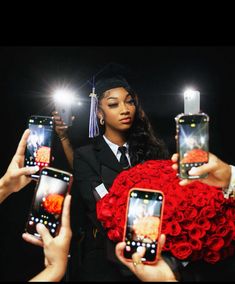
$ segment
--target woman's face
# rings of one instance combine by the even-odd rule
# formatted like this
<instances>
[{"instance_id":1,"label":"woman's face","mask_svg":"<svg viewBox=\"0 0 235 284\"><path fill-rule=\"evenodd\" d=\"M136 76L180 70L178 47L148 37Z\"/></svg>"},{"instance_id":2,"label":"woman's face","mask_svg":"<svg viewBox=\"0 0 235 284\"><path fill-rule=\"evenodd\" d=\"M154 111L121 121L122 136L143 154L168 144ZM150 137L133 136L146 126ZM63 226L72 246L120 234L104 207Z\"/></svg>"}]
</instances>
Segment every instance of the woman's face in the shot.
<instances>
[{"instance_id":1,"label":"woman's face","mask_svg":"<svg viewBox=\"0 0 235 284\"><path fill-rule=\"evenodd\" d=\"M105 131L119 131L123 132L129 130L133 123L135 115L136 109L134 101L130 94L122 86L117 88L111 89L105 92L104 97L100 100L99 107L98 117L104 119L105 127Z\"/></svg>"}]
</instances>

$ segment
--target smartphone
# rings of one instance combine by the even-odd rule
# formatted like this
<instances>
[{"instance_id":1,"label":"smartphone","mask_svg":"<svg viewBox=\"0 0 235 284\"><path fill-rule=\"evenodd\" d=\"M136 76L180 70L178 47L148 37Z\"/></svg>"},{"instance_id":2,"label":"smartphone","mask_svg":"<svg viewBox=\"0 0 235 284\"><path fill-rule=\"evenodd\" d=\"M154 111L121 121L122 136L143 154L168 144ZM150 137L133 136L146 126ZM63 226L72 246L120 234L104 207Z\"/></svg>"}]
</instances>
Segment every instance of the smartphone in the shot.
<instances>
[{"instance_id":1,"label":"smartphone","mask_svg":"<svg viewBox=\"0 0 235 284\"><path fill-rule=\"evenodd\" d=\"M187 114L195 114L200 113L200 93L201 92L192 90L188 90L184 92L184 113Z\"/></svg>"},{"instance_id":2,"label":"smartphone","mask_svg":"<svg viewBox=\"0 0 235 284\"><path fill-rule=\"evenodd\" d=\"M36 224L41 223L45 225L48 229L51 235L54 237L58 234L61 222L61 217L64 198L68 192L69 194L73 179L73 174L55 168L49 167L44 167L41 171L35 190L33 200L28 218L26 225L25 231L28 233L33 235L37 238L41 238L36 229Z\"/></svg>"},{"instance_id":3,"label":"smartphone","mask_svg":"<svg viewBox=\"0 0 235 284\"><path fill-rule=\"evenodd\" d=\"M52 154L52 145L54 133L54 124L53 117L47 116L43 116L31 115L28 121L28 127L30 130L30 134L27 143L25 154L25 161L24 166L39 166L39 170L40 169L46 166L50 166L51 162ZM33 175L34 176L38 176L39 172Z\"/></svg>"},{"instance_id":4,"label":"smartphone","mask_svg":"<svg viewBox=\"0 0 235 284\"><path fill-rule=\"evenodd\" d=\"M58 113L58 114L66 125L70 127L71 125L72 127L72 114L73 116L72 108L72 104L68 102L68 103L63 102L65 101L55 101L55 108Z\"/></svg>"},{"instance_id":5,"label":"smartphone","mask_svg":"<svg viewBox=\"0 0 235 284\"><path fill-rule=\"evenodd\" d=\"M202 165L208 162L209 156L209 116L204 113L200 113L191 115L181 114L176 117L177 146L177 151L179 155L178 164L178 169L179 177L183 179L194 179L203 178L208 175L194 176L189 176L188 171L193 167L197 167Z\"/></svg>"},{"instance_id":6,"label":"smartphone","mask_svg":"<svg viewBox=\"0 0 235 284\"><path fill-rule=\"evenodd\" d=\"M164 202L164 193L158 190L137 188L132 188L129 193L128 197L123 241L127 242L124 251L124 257L128 260L132 261L132 254L139 250L142 246L146 248L145 254L142 259L142 262L147 263L153 263L157 261L158 245L158 241L160 234L163 214Z\"/></svg>"}]
</instances>

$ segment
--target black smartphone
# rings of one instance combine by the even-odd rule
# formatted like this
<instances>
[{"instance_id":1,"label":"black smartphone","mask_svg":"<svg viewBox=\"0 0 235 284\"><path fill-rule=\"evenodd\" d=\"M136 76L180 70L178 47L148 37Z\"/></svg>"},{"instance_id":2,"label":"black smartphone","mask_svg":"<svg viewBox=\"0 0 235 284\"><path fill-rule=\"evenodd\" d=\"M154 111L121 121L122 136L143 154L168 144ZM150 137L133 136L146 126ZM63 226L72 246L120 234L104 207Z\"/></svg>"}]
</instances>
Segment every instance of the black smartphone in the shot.
<instances>
[{"instance_id":1,"label":"black smartphone","mask_svg":"<svg viewBox=\"0 0 235 284\"><path fill-rule=\"evenodd\" d=\"M158 245L158 241L160 234L163 214L164 202L164 193L158 190L135 188L130 190L128 197L123 241L127 242L124 251L124 257L128 260L132 261L132 254L139 250L142 246L146 248L145 254L141 260L145 263L153 263L157 261Z\"/></svg>"},{"instance_id":2,"label":"black smartphone","mask_svg":"<svg viewBox=\"0 0 235 284\"><path fill-rule=\"evenodd\" d=\"M181 114L176 117L177 146L177 151L179 155L178 164L178 169L179 177L183 179L196 179L205 177L208 175L194 176L189 176L188 171L193 167L197 167L202 165L208 162L209 156L209 116L204 113L200 113L196 114L190 115Z\"/></svg>"},{"instance_id":3,"label":"black smartphone","mask_svg":"<svg viewBox=\"0 0 235 284\"><path fill-rule=\"evenodd\" d=\"M64 198L68 192L69 194L73 179L73 174L55 168L49 167L44 167L40 173L39 179L36 186L32 204L26 225L25 231L30 234L34 235L35 237L40 238L40 236L36 230L36 224L41 223L45 225L48 229L53 237L57 235L60 227L61 221L61 217Z\"/></svg>"},{"instance_id":4,"label":"black smartphone","mask_svg":"<svg viewBox=\"0 0 235 284\"><path fill-rule=\"evenodd\" d=\"M51 166L52 150L52 146L54 134L54 122L53 117L47 116L43 116L31 115L28 121L28 128L30 129L30 133L29 137L27 141L27 145L25 153L25 166L39 166L39 170L40 169L46 166ZM33 177L38 175L37 172Z\"/></svg>"},{"instance_id":5,"label":"black smartphone","mask_svg":"<svg viewBox=\"0 0 235 284\"><path fill-rule=\"evenodd\" d=\"M72 112L72 103L64 101L65 100L60 101L56 100L55 103L55 108L58 113L58 114L66 125L70 127L70 125L71 127L73 122L72 117L73 113Z\"/></svg>"}]
</instances>

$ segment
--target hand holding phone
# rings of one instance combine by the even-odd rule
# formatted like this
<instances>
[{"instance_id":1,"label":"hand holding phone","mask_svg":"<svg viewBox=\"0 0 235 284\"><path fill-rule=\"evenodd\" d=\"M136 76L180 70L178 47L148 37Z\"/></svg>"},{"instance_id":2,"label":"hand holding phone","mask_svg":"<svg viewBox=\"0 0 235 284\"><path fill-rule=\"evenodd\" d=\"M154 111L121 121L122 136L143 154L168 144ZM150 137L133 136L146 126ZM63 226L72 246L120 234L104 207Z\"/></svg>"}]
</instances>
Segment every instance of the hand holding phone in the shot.
<instances>
[{"instance_id":1,"label":"hand holding phone","mask_svg":"<svg viewBox=\"0 0 235 284\"><path fill-rule=\"evenodd\" d=\"M206 175L198 176L192 176L187 173L193 167L197 167L202 165L208 162L209 152L209 116L204 113L199 113L191 115L181 114L175 118L176 122L177 144L177 151L179 155L178 164L178 169L179 177L185 179L197 179L201 178L206 177Z\"/></svg>"},{"instance_id":2,"label":"hand holding phone","mask_svg":"<svg viewBox=\"0 0 235 284\"><path fill-rule=\"evenodd\" d=\"M132 254L140 250L144 247L146 250L142 260L145 263L153 263L157 261L158 249L158 240L160 235L164 203L164 193L158 190L148 189L134 188L129 191L126 215L124 234L123 239L126 243L126 246L124 252L124 257L128 260L132 261Z\"/></svg>"},{"instance_id":3,"label":"hand holding phone","mask_svg":"<svg viewBox=\"0 0 235 284\"><path fill-rule=\"evenodd\" d=\"M40 235L37 233L36 226L37 223L41 223L45 225L48 229L53 237L57 235L61 222L61 217L64 199L66 195L70 190L72 184L73 178L73 174L61 170L49 167L44 167L40 173L39 179L36 186L32 204L30 212L28 218L25 231L30 234L34 235L35 237L40 238Z\"/></svg>"}]
</instances>

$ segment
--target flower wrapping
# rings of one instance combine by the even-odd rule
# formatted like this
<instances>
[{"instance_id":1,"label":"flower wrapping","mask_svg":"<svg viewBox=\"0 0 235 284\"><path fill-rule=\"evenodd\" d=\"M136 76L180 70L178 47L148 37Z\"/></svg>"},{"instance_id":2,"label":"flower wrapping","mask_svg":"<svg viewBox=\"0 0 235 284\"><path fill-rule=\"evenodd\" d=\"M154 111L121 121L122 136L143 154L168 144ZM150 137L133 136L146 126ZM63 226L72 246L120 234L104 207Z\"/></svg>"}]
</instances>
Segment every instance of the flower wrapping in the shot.
<instances>
[{"instance_id":1,"label":"flower wrapping","mask_svg":"<svg viewBox=\"0 0 235 284\"><path fill-rule=\"evenodd\" d=\"M127 201L129 190L134 187L161 190L165 196L165 203L163 215L162 229L162 233L166 234L166 242L162 251L167 251L180 260L191 261L202 259L207 262L212 264L234 254L235 248L235 201L232 199L225 199L222 192L221 188L211 186L195 181L186 186L180 186L178 177L172 167L172 161L168 160L150 160L122 172L117 176L110 188L109 193L97 202L97 217L107 231L108 238L115 242L122 241L123 238Z\"/></svg>"}]
</instances>

